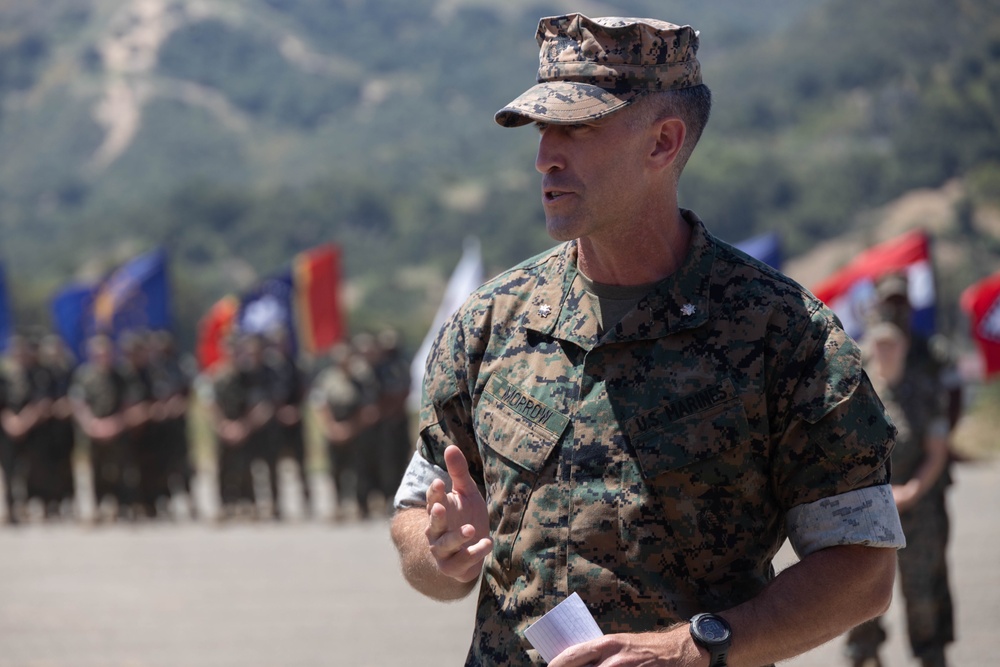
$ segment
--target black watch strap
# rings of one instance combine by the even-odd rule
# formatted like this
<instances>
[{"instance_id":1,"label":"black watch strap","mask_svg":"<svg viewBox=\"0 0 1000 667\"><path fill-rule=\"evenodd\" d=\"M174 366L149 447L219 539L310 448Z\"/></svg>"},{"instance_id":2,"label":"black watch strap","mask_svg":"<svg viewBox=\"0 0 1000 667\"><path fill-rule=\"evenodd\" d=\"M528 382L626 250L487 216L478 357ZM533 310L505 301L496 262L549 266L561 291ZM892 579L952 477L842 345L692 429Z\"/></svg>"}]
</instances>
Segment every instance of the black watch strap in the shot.
<instances>
[{"instance_id":1,"label":"black watch strap","mask_svg":"<svg viewBox=\"0 0 1000 667\"><path fill-rule=\"evenodd\" d=\"M728 623L722 618L713 614L703 613L691 617L690 630L693 640L708 651L710 656L710 667L727 667L727 658L731 643L731 629Z\"/></svg>"}]
</instances>

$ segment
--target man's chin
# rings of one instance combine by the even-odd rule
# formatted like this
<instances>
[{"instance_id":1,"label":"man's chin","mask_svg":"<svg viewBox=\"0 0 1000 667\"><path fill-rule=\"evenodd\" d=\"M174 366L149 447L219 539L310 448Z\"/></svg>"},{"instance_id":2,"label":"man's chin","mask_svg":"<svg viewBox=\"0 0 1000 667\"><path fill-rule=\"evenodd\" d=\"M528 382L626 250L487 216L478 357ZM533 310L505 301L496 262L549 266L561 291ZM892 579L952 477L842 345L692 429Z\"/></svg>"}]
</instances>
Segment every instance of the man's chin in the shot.
<instances>
[{"instance_id":1,"label":"man's chin","mask_svg":"<svg viewBox=\"0 0 1000 667\"><path fill-rule=\"evenodd\" d=\"M558 242L563 242L573 240L579 237L578 226L565 219L547 216L546 221L547 232L552 239Z\"/></svg>"}]
</instances>

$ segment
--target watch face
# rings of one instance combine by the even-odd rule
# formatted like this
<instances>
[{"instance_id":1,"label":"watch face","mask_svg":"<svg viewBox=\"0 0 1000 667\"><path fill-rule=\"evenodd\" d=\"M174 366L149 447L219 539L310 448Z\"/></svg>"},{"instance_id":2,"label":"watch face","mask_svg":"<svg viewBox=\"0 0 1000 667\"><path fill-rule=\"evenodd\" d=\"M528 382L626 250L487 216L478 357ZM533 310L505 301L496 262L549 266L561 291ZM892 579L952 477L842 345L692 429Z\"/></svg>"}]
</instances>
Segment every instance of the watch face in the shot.
<instances>
[{"instance_id":1,"label":"watch face","mask_svg":"<svg viewBox=\"0 0 1000 667\"><path fill-rule=\"evenodd\" d=\"M698 632L706 641L713 642L717 642L725 640L728 636L729 632L725 625L715 618L711 617L708 617L699 619L698 624Z\"/></svg>"}]
</instances>

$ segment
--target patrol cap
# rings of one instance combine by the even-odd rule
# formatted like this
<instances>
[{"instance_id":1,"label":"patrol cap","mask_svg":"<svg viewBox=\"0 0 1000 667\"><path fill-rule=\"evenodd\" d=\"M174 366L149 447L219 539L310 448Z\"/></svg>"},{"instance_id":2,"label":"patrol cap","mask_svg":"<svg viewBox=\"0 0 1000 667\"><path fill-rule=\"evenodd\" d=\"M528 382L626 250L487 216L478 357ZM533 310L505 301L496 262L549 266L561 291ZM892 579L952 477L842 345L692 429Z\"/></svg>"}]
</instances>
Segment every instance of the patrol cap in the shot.
<instances>
[{"instance_id":1,"label":"patrol cap","mask_svg":"<svg viewBox=\"0 0 1000 667\"><path fill-rule=\"evenodd\" d=\"M688 88L702 84L700 65L696 57L699 43L698 34L693 28L647 18L605 17L594 19L575 13L540 19L536 36L540 49L537 84L495 114L496 123L506 127L517 127L536 121L567 124L597 119L628 106L644 93Z\"/></svg>"},{"instance_id":2,"label":"patrol cap","mask_svg":"<svg viewBox=\"0 0 1000 667\"><path fill-rule=\"evenodd\" d=\"M908 283L907 278L904 274L894 273L886 276L879 280L876 286L876 294L880 300L884 300L896 297L908 298Z\"/></svg>"}]
</instances>

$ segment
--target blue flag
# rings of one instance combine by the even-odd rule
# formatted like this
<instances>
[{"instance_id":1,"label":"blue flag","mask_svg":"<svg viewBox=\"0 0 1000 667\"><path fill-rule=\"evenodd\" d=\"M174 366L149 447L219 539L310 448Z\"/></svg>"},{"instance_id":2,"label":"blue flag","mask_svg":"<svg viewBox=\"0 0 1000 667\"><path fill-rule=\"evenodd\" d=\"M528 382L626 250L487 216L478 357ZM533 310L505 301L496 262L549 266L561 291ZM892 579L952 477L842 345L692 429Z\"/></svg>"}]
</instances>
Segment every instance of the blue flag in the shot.
<instances>
[{"instance_id":1,"label":"blue flag","mask_svg":"<svg viewBox=\"0 0 1000 667\"><path fill-rule=\"evenodd\" d=\"M93 315L93 304L99 285L91 283L75 283L66 286L56 293L51 302L52 315L55 329L66 345L76 355L78 362L86 358L86 340L96 332Z\"/></svg>"},{"instance_id":2,"label":"blue flag","mask_svg":"<svg viewBox=\"0 0 1000 667\"><path fill-rule=\"evenodd\" d=\"M13 322L8 299L4 274L3 267L0 265L0 352L5 351L13 328Z\"/></svg>"},{"instance_id":3,"label":"blue flag","mask_svg":"<svg viewBox=\"0 0 1000 667\"><path fill-rule=\"evenodd\" d=\"M141 329L152 330L167 330L171 328L169 283L166 268L167 262L166 253L162 250L154 250L130 260L116 270L100 285L93 302L93 314L96 330L109 335L116 339L125 331Z\"/></svg>"},{"instance_id":4,"label":"blue flag","mask_svg":"<svg viewBox=\"0 0 1000 667\"><path fill-rule=\"evenodd\" d=\"M52 312L55 329L80 360L84 359L87 339L97 334L105 334L117 340L123 332L140 329L153 330L169 330L171 326L169 285L166 267L166 254L161 250L155 250L132 259L115 270L103 280L95 283L71 283L58 292L52 299Z\"/></svg>"},{"instance_id":5,"label":"blue flag","mask_svg":"<svg viewBox=\"0 0 1000 667\"><path fill-rule=\"evenodd\" d=\"M754 258L769 265L779 271L783 262L783 255L781 242L779 234L775 232L771 232L753 237L736 244L735 247Z\"/></svg>"},{"instance_id":6,"label":"blue flag","mask_svg":"<svg viewBox=\"0 0 1000 667\"><path fill-rule=\"evenodd\" d=\"M236 320L237 330L243 333L264 334L280 329L284 330L289 336L293 353L297 350L294 303L295 291L291 269L265 279L259 283L251 290L243 294Z\"/></svg>"}]
</instances>

